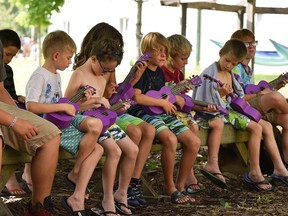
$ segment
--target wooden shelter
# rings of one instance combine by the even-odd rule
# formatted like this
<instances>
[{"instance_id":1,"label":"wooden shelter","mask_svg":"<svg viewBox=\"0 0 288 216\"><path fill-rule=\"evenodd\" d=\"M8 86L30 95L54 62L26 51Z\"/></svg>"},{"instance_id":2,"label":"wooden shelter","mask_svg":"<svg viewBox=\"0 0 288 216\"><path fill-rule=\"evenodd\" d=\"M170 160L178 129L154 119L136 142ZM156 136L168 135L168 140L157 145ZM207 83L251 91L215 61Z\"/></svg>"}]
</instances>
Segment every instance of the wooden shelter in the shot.
<instances>
[{"instance_id":1,"label":"wooden shelter","mask_svg":"<svg viewBox=\"0 0 288 216\"><path fill-rule=\"evenodd\" d=\"M204 0L200 1L194 0L160 0L162 6L163 5L168 6L181 7L181 34L186 36L187 16L187 9L190 8L197 9L199 14L201 14L201 10L214 10L226 12L234 12L238 14L238 27L239 29L244 27L244 23L246 22L246 27L254 33L254 28L255 14L288 14L288 2L286 7L256 7L256 0L242 0L234 1L236 0L225 1L230 3L225 5L221 0ZM200 35L196 43L196 64L199 65L200 57L200 43L201 37L200 39ZM201 25L199 25L197 32L200 32ZM271 1L271 4L275 5L275 1ZM200 20L197 20L198 24L200 23ZM246 18L244 21L244 16ZM246 13L246 16L243 15ZM201 16L199 16L201 20ZM252 65L253 68L253 62Z\"/></svg>"}]
</instances>

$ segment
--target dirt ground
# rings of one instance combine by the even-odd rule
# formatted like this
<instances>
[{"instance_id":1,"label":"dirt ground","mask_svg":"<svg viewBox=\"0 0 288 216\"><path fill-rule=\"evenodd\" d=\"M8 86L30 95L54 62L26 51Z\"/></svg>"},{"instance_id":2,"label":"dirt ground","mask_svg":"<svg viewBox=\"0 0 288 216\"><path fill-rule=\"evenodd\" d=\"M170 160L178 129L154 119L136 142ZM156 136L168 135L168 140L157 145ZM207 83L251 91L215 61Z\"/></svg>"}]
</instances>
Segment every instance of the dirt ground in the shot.
<instances>
[{"instance_id":1,"label":"dirt ground","mask_svg":"<svg viewBox=\"0 0 288 216\"><path fill-rule=\"evenodd\" d=\"M200 216L205 215L209 216L218 215L255 215L288 215L287 208L288 207L287 200L288 193L287 186L280 184L275 185L273 192L258 192L244 183L242 179L242 174L234 174L244 172L240 168L233 171L237 172L223 172L227 180L228 189L222 189L214 185L199 172L199 168L203 165L203 161L205 161L205 157L199 155L195 169L196 175L199 181L203 183L206 187L205 191L194 196L196 200L195 204L185 205L176 205L171 203L168 196L161 196L158 200L149 196L147 200L149 205L145 208L132 210L133 215L145 216L162 215L170 215L178 216L195 215ZM63 177L71 168L73 164L73 161L60 161L58 167L53 187L52 196L55 207L60 214L64 216L67 214L61 205L61 197L70 195L72 191L65 183ZM162 194L162 187L163 179L161 169L159 162L160 154L153 154L149 159L143 175L152 187L158 194ZM89 188L92 189L91 195L91 199L86 202L87 209L94 207L100 207L102 194L96 186L101 180L101 171L99 167L95 172L89 184ZM1 197L15 216L24 216L25 205L30 199L29 194L22 197ZM20 176L22 170L20 166L18 174L16 175ZM236 161L232 159L231 164ZM233 154L231 158L235 157Z\"/></svg>"}]
</instances>

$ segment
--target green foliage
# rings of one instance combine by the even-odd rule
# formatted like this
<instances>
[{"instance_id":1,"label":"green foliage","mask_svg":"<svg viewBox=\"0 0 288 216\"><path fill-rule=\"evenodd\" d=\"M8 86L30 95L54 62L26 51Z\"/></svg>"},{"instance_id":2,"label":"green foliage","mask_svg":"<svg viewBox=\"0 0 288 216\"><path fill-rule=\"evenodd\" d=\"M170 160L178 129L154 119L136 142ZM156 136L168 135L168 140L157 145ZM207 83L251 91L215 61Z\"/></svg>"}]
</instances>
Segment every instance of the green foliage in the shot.
<instances>
[{"instance_id":1,"label":"green foliage","mask_svg":"<svg viewBox=\"0 0 288 216\"><path fill-rule=\"evenodd\" d=\"M257 199L257 204L262 204L273 203L275 201L275 197L271 195L267 195L261 196L259 195Z\"/></svg>"},{"instance_id":2,"label":"green foliage","mask_svg":"<svg viewBox=\"0 0 288 216\"><path fill-rule=\"evenodd\" d=\"M226 200L221 199L220 202L221 206L223 206L225 208L232 208L231 203L229 202L224 201Z\"/></svg>"},{"instance_id":3,"label":"green foliage","mask_svg":"<svg viewBox=\"0 0 288 216\"><path fill-rule=\"evenodd\" d=\"M51 24L50 20L51 16L54 11L59 12L65 1L66 0L48 0L50 1L44 0L11 0L14 4L14 5L18 7L20 12L17 17L17 21L23 25L26 26L35 26L39 27L44 26L48 26Z\"/></svg>"},{"instance_id":4,"label":"green foliage","mask_svg":"<svg viewBox=\"0 0 288 216\"><path fill-rule=\"evenodd\" d=\"M9 2L9 0L0 0L0 29L8 28L10 29L17 30L14 28L17 28L17 24L15 20L16 16L16 15L18 11L17 7L16 7Z\"/></svg>"}]
</instances>

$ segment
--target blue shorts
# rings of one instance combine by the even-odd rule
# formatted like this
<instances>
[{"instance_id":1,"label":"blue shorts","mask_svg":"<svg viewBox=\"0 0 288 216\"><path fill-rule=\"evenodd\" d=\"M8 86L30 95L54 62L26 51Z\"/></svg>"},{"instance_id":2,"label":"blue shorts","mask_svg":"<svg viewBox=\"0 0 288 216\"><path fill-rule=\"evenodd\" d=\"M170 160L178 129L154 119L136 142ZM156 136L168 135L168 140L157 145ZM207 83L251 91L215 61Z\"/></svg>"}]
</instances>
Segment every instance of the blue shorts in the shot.
<instances>
[{"instance_id":1,"label":"blue shorts","mask_svg":"<svg viewBox=\"0 0 288 216\"><path fill-rule=\"evenodd\" d=\"M118 140L122 139L128 135L118 126L119 125L114 124L110 126L105 132L101 134L98 141L100 142L98 143L100 143L107 139L112 138L117 142Z\"/></svg>"}]
</instances>

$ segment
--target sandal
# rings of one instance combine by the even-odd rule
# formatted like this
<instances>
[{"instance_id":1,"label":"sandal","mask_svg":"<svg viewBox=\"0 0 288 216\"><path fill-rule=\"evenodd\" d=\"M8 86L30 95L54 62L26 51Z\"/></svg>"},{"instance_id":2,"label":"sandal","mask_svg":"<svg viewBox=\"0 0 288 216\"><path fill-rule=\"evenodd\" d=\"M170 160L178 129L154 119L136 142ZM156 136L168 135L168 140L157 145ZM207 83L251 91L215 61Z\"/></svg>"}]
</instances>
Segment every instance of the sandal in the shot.
<instances>
[{"instance_id":1,"label":"sandal","mask_svg":"<svg viewBox=\"0 0 288 216\"><path fill-rule=\"evenodd\" d=\"M67 174L63 176L65 177L64 178L65 182L69 183L69 184L73 189L74 190L75 190L76 184L68 178L68 174ZM89 200L90 196L90 189L88 188L86 188L85 197L86 200Z\"/></svg>"},{"instance_id":2,"label":"sandal","mask_svg":"<svg viewBox=\"0 0 288 216\"><path fill-rule=\"evenodd\" d=\"M14 189L10 190L5 186L2 191L3 192L1 192L3 196L21 196L26 194L26 191L21 187L18 189Z\"/></svg>"},{"instance_id":3,"label":"sandal","mask_svg":"<svg viewBox=\"0 0 288 216\"><path fill-rule=\"evenodd\" d=\"M92 208L90 209L91 213L89 214L97 216L102 216L113 215L120 216L117 212L109 211L101 210L96 208Z\"/></svg>"},{"instance_id":4,"label":"sandal","mask_svg":"<svg viewBox=\"0 0 288 216\"><path fill-rule=\"evenodd\" d=\"M62 205L65 209L67 211L67 215L72 216L84 216L86 215L86 211L85 210L73 211L72 209L67 202L68 197L67 199L67 197L62 197L61 201Z\"/></svg>"},{"instance_id":5,"label":"sandal","mask_svg":"<svg viewBox=\"0 0 288 216\"><path fill-rule=\"evenodd\" d=\"M188 184L190 185L186 186L185 190L188 194L192 195L190 194L195 194L200 192L206 190L206 187L204 186L199 182L195 183L197 184Z\"/></svg>"},{"instance_id":6,"label":"sandal","mask_svg":"<svg viewBox=\"0 0 288 216\"><path fill-rule=\"evenodd\" d=\"M273 181L278 181L283 183L287 185L288 185L288 176L283 176L272 174L271 177Z\"/></svg>"},{"instance_id":7,"label":"sandal","mask_svg":"<svg viewBox=\"0 0 288 216\"><path fill-rule=\"evenodd\" d=\"M252 186L258 190L260 191L264 191L268 192L273 190L273 186L271 185L272 186L266 189L260 187L259 185L263 184L270 185L269 181L266 179L265 179L261 181L256 182L254 181L250 178L248 173L245 173L243 178L245 182Z\"/></svg>"},{"instance_id":8,"label":"sandal","mask_svg":"<svg viewBox=\"0 0 288 216\"><path fill-rule=\"evenodd\" d=\"M132 212L123 211L122 207L126 208L126 209L130 210L130 208L126 205L123 203L116 201L115 200L115 204L116 212L122 215L132 215Z\"/></svg>"},{"instance_id":9,"label":"sandal","mask_svg":"<svg viewBox=\"0 0 288 216\"><path fill-rule=\"evenodd\" d=\"M177 190L175 191L171 194L171 202L175 204L184 204L191 203L191 200L189 196L184 194L184 193L181 192Z\"/></svg>"}]
</instances>

